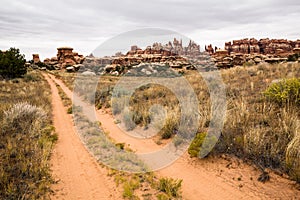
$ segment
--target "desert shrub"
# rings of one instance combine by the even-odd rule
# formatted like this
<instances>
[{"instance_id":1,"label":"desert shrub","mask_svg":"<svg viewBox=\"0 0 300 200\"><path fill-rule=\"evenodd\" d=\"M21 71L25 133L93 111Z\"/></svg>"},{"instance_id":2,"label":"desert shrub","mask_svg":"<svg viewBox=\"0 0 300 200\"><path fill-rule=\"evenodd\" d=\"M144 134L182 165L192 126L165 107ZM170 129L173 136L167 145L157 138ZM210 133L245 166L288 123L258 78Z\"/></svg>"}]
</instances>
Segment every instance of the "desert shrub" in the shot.
<instances>
[{"instance_id":1,"label":"desert shrub","mask_svg":"<svg viewBox=\"0 0 300 200\"><path fill-rule=\"evenodd\" d=\"M131 181L126 181L123 186L123 197L127 199L134 200L139 199L134 193L135 190L139 188L139 182L133 179L129 180Z\"/></svg>"},{"instance_id":2,"label":"desert shrub","mask_svg":"<svg viewBox=\"0 0 300 200\"><path fill-rule=\"evenodd\" d=\"M198 157L199 155L200 150L205 138L207 135L207 133L200 133L198 134L197 134L190 145L188 149L188 153L189 153L191 157Z\"/></svg>"},{"instance_id":3,"label":"desert shrub","mask_svg":"<svg viewBox=\"0 0 300 200\"><path fill-rule=\"evenodd\" d=\"M24 75L24 81L29 82L37 82L41 80L41 78L36 72L32 71L30 72L28 72L28 73Z\"/></svg>"},{"instance_id":4,"label":"desert shrub","mask_svg":"<svg viewBox=\"0 0 300 200\"><path fill-rule=\"evenodd\" d=\"M299 57L300 54L292 54L294 55L290 55L288 56L288 60L286 61L293 62L297 61L300 56Z\"/></svg>"},{"instance_id":5,"label":"desert shrub","mask_svg":"<svg viewBox=\"0 0 300 200\"><path fill-rule=\"evenodd\" d=\"M248 154L251 157L256 158L255 162L263 166L277 168L284 168L285 164L286 150L288 145L297 133L298 125L298 118L296 112L292 113L282 109L280 111L276 112L276 116L272 115L269 118L271 119L268 121L266 120L262 121L261 125L250 129L244 133L243 143L243 147L244 153Z\"/></svg>"},{"instance_id":6,"label":"desert shrub","mask_svg":"<svg viewBox=\"0 0 300 200\"><path fill-rule=\"evenodd\" d=\"M133 112L127 109L125 110L124 111L122 115L124 124L127 131L131 131L132 130L136 127L136 125L133 120Z\"/></svg>"},{"instance_id":7,"label":"desert shrub","mask_svg":"<svg viewBox=\"0 0 300 200\"><path fill-rule=\"evenodd\" d=\"M73 112L73 107L72 106L67 109L67 114L72 114Z\"/></svg>"},{"instance_id":8,"label":"desert shrub","mask_svg":"<svg viewBox=\"0 0 300 200\"><path fill-rule=\"evenodd\" d=\"M0 199L43 199L47 193L51 191L50 187L52 182L48 161L52 145L57 138L56 136L52 135L54 127L48 126L46 114L41 108L25 103L19 103L12 106L9 110L5 111L3 121L0 122L2 128L0 131L1 142L0 140L0 186Z\"/></svg>"},{"instance_id":9,"label":"desert shrub","mask_svg":"<svg viewBox=\"0 0 300 200\"><path fill-rule=\"evenodd\" d=\"M27 70L26 66L25 65L26 59L25 61L25 56L21 54L20 53L19 49L14 48L10 48L9 50L2 52L4 51L0 51L0 75L4 77L5 78L13 78L20 77L25 74L26 74Z\"/></svg>"},{"instance_id":10,"label":"desert shrub","mask_svg":"<svg viewBox=\"0 0 300 200\"><path fill-rule=\"evenodd\" d=\"M216 143L218 139L213 135L207 135L207 133L198 133L193 140L188 149L188 153L189 153L191 157L198 157L201 155L208 155L208 154L211 149L211 145L209 144L214 144ZM207 141L204 143L205 139Z\"/></svg>"},{"instance_id":11,"label":"desert shrub","mask_svg":"<svg viewBox=\"0 0 300 200\"><path fill-rule=\"evenodd\" d=\"M169 198L170 199L174 198L178 198L181 197L181 188L182 180L177 180L170 178L161 178L160 180L159 178L158 188L160 191L165 193Z\"/></svg>"},{"instance_id":12,"label":"desert shrub","mask_svg":"<svg viewBox=\"0 0 300 200\"><path fill-rule=\"evenodd\" d=\"M95 91L95 102L97 106L99 109L104 108L109 108L110 106L110 100L112 92L112 89L109 87L103 89ZM122 111L118 109L120 107L117 107L119 105L113 105L116 106L116 107L111 107L113 108L113 112L114 114L118 114ZM114 110L115 109L117 110Z\"/></svg>"},{"instance_id":13,"label":"desert shrub","mask_svg":"<svg viewBox=\"0 0 300 200\"><path fill-rule=\"evenodd\" d=\"M160 200L169 200L172 198L169 197L167 197L169 196L164 193L160 193L156 195L157 199Z\"/></svg>"},{"instance_id":14,"label":"desert shrub","mask_svg":"<svg viewBox=\"0 0 300 200\"><path fill-rule=\"evenodd\" d=\"M300 142L300 137L298 134L289 144L286 151L286 163L288 171L290 176L299 183L300 183L300 148L299 150Z\"/></svg>"},{"instance_id":15,"label":"desert shrub","mask_svg":"<svg viewBox=\"0 0 300 200\"><path fill-rule=\"evenodd\" d=\"M178 112L174 111L169 111L165 120L165 122L161 131L160 130L161 138L164 139L168 139L172 137L176 132L178 129L179 121L179 117L180 117Z\"/></svg>"},{"instance_id":16,"label":"desert shrub","mask_svg":"<svg viewBox=\"0 0 300 200\"><path fill-rule=\"evenodd\" d=\"M290 105L290 104L295 105L299 105L300 103L300 79L294 78L290 79L285 79L277 83L272 84L264 93L264 94L268 99L281 105L285 104Z\"/></svg>"},{"instance_id":17,"label":"desert shrub","mask_svg":"<svg viewBox=\"0 0 300 200\"><path fill-rule=\"evenodd\" d=\"M8 132L12 134L25 134L29 132L35 131L37 131L33 129L36 128L40 129L44 122L46 118L46 114L42 109L32 105L25 103L18 103L13 106L10 110L4 112L4 124L3 128L5 132Z\"/></svg>"}]
</instances>

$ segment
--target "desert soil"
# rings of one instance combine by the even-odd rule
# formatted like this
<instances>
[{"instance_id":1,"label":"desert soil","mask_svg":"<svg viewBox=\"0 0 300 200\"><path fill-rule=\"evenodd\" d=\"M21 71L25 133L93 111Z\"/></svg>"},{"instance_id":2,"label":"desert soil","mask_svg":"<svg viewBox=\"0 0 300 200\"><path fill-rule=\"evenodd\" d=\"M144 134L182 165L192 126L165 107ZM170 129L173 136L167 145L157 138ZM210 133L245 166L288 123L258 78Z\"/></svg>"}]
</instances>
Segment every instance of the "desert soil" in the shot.
<instances>
[{"instance_id":1,"label":"desert soil","mask_svg":"<svg viewBox=\"0 0 300 200\"><path fill-rule=\"evenodd\" d=\"M206 199L212 200L213 199L300 199L300 191L296 189L295 183L270 171L271 178L269 182L263 183L257 181L261 171L239 159L229 156L223 155L218 157L203 159L191 159L187 153L186 153L172 164L156 172L160 176L176 178L183 180L182 190L183 194L183 199L197 200ZM86 151L83 144L79 140L77 135L75 135L71 117L64 114L65 109L62 104L52 81L48 79L53 90L54 122L55 126L59 133L59 141L55 149L52 161L54 174L62 180L56 187L68 194L80 185L81 190L77 190L73 197L84 197L85 189L93 191L95 196L86 199L99 199L96 195L101 195L103 199L108 198L116 199L118 197L111 197L115 192L111 182L105 176L105 170L96 166L97 164ZM132 149L137 152L147 152L159 149L161 146L156 144L153 140L149 139L142 140L134 138L126 134L116 125L114 117L109 113L99 109L97 116L103 129L108 133L111 138L117 142L124 142ZM51 76L55 83L60 85L67 95L72 99L72 92L64 85L62 81Z\"/></svg>"}]
</instances>

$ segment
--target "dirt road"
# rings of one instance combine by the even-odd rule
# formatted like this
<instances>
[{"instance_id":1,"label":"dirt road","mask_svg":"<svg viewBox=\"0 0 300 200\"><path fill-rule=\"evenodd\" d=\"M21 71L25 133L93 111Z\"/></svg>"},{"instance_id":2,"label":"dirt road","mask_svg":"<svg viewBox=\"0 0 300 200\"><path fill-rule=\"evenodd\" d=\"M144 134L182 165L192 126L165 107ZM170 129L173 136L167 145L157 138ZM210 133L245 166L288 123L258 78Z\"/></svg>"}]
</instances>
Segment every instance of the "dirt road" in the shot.
<instances>
[{"instance_id":1,"label":"dirt road","mask_svg":"<svg viewBox=\"0 0 300 200\"><path fill-rule=\"evenodd\" d=\"M300 196L300 191L294 188L294 182L293 182L286 179L271 172L271 180L264 184L257 181L257 177L260 175L260 171L238 159L226 156L215 158L204 159L202 160L189 158L188 154L186 153L171 165L157 172L161 176L165 176L174 178L183 179L183 183L182 187L183 191L183 199L199 200L214 199L298 199ZM148 139L142 141L123 133L114 122L115 120L112 115L97 110L97 116L102 125L103 129L108 132L113 139L118 142L124 142L128 144L138 152L142 152L147 151L152 148L157 149L161 147ZM73 93L59 80L54 79L56 83L60 85L67 95L71 98Z\"/></svg>"},{"instance_id":2,"label":"dirt road","mask_svg":"<svg viewBox=\"0 0 300 200\"><path fill-rule=\"evenodd\" d=\"M66 109L63 105L54 82L45 73L44 75L51 88L52 93L53 115L54 125L59 138L57 143L54 148L53 154L51 160L51 164L55 180L58 180L58 184L54 185L53 189L56 193L51 199L116 199L121 199L115 187L115 183L107 177L107 170L101 167L87 151L79 139L74 128L71 116L67 114Z\"/></svg>"}]
</instances>

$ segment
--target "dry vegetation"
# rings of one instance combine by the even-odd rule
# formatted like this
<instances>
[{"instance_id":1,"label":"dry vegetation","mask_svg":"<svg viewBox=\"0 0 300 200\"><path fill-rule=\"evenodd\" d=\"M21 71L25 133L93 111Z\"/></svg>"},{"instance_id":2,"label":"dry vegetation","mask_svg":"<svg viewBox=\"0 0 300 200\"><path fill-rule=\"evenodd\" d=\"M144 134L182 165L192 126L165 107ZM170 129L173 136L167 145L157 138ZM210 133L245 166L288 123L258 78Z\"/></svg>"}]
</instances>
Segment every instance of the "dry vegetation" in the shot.
<instances>
[{"instance_id":1,"label":"dry vegetation","mask_svg":"<svg viewBox=\"0 0 300 200\"><path fill-rule=\"evenodd\" d=\"M152 173L148 171L144 163L132 153L131 149L125 148L124 143L115 143L101 128L101 124L94 122L92 122L84 115L83 110L80 106L73 106L73 115L80 138L90 152L96 159L100 161L102 166L106 165L106 167L109 171L108 176L113 177L117 187L121 189L122 195L124 199L151 199L155 198L164 200L167 199L181 199L181 184L182 180L177 180L170 178L158 178ZM69 107L71 101L60 87L59 85L56 85L59 91L59 94L64 103L65 107ZM137 171L141 171L141 173L133 174ZM111 167L117 168L118 170L110 168Z\"/></svg>"},{"instance_id":2,"label":"dry vegetation","mask_svg":"<svg viewBox=\"0 0 300 200\"><path fill-rule=\"evenodd\" d=\"M53 182L50 171L49 160L53 143L57 140L51 120L51 93L48 85L39 72L29 72L24 78L0 81L0 138L1 136L0 145L0 199L49 199L50 193L50 187Z\"/></svg>"},{"instance_id":3,"label":"dry vegetation","mask_svg":"<svg viewBox=\"0 0 300 200\"><path fill-rule=\"evenodd\" d=\"M300 171L300 157L299 144L300 140L299 129L299 86L296 79L289 81L282 80L300 77L300 67L299 63L284 63L273 65L265 64L249 67L243 66L220 71L226 86L227 102L227 116L221 136L218 143L212 152L215 154L224 153L233 154L237 156L251 161L262 169L269 168L275 169L280 172L289 174L292 179L299 181ZM130 97L130 110L121 111L118 106L113 106L113 114L123 113L125 117L120 120L132 130L137 126L143 126L146 130L150 123L163 123L161 131L159 132L162 139L172 137L176 132L180 115L180 109L178 109L178 101L172 92L165 88L157 85L146 85L135 91L134 95ZM205 83L200 75L195 71L189 71L184 75L194 90L199 100L200 119L198 133L205 134L210 123L210 105L209 93ZM110 101L114 86L119 79L118 77L110 76L102 76L96 93L95 102L98 108L109 108L115 103L121 103ZM166 120L161 120L155 121L151 114L151 109L154 104L158 104L164 107L167 112L160 116ZM291 85L276 100L272 96L272 92L285 87L281 80ZM74 75L65 76L61 75L62 78L70 87L74 80ZM297 92L291 96L287 96L286 91ZM191 144L196 144L196 149L201 143L194 142ZM276 83L280 85L271 85Z\"/></svg>"}]
</instances>

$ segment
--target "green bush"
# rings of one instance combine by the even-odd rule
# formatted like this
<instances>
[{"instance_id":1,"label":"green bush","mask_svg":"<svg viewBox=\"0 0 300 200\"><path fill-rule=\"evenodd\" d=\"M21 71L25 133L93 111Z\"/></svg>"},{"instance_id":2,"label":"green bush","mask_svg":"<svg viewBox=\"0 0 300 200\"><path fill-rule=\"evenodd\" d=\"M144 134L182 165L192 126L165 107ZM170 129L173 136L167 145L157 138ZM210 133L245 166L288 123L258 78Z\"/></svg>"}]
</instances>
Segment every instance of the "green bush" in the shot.
<instances>
[{"instance_id":1,"label":"green bush","mask_svg":"<svg viewBox=\"0 0 300 200\"><path fill-rule=\"evenodd\" d=\"M264 93L264 94L269 100L274 102L280 105L299 105L300 103L300 79L294 78L290 79L285 79L277 83L273 83Z\"/></svg>"},{"instance_id":2,"label":"green bush","mask_svg":"<svg viewBox=\"0 0 300 200\"><path fill-rule=\"evenodd\" d=\"M158 189L162 192L164 192L169 198L170 199L177 198L181 197L181 188L182 180L177 180L170 178L161 178L159 181L158 185ZM162 197L161 199L163 199Z\"/></svg>"},{"instance_id":3,"label":"green bush","mask_svg":"<svg viewBox=\"0 0 300 200\"><path fill-rule=\"evenodd\" d=\"M26 59L25 61L25 56L21 54L20 53L19 49L13 48L8 49L10 50L4 51L0 51L0 75L4 77L5 78L15 78L20 77L25 74L26 74L27 70L26 66L25 65Z\"/></svg>"},{"instance_id":4,"label":"green bush","mask_svg":"<svg viewBox=\"0 0 300 200\"><path fill-rule=\"evenodd\" d=\"M213 136L207 136L207 133L200 133L196 135L196 136L193 140L188 149L188 153L189 153L191 157L198 157L201 155L207 155L211 149L211 144L215 144L217 140L217 138L216 137L212 135ZM204 144L204 142L206 138L206 142Z\"/></svg>"}]
</instances>

